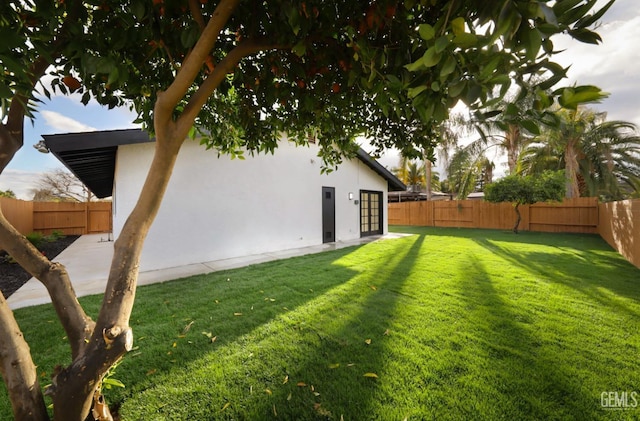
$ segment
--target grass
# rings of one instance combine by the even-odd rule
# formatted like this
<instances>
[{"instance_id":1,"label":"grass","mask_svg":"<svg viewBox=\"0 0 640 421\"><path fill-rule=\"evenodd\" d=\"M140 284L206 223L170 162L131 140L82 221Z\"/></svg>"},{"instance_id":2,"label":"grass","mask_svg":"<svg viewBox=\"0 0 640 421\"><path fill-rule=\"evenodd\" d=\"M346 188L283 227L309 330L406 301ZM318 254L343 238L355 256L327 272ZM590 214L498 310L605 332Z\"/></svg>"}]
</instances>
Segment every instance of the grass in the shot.
<instances>
[{"instance_id":1,"label":"grass","mask_svg":"<svg viewBox=\"0 0 640 421\"><path fill-rule=\"evenodd\" d=\"M606 410L601 407L601 393L635 391L640 405L640 271L625 261L597 236L531 233L512 234L501 231L394 227L418 235L315 255L305 256L140 288L132 320L136 348L119 366L114 376L127 386L105 392L125 420L325 419L440 420L640 419L640 409ZM69 362L67 342L48 305L15 312L35 355L44 384L56 364ZM92 314L98 313L99 297L81 299ZM0 404L0 419L11 419L3 388Z\"/></svg>"}]
</instances>

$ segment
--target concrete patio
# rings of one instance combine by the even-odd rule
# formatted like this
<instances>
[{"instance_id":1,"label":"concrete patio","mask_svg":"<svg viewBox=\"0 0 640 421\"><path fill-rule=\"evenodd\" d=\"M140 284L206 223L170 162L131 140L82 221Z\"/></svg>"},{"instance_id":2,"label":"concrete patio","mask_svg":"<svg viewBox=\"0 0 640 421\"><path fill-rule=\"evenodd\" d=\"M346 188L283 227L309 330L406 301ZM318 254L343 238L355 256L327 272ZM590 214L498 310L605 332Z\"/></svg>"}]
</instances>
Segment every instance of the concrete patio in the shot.
<instances>
[{"instance_id":1,"label":"concrete patio","mask_svg":"<svg viewBox=\"0 0 640 421\"><path fill-rule=\"evenodd\" d=\"M78 297L102 293L105 287L113 254L113 244L108 234L91 234L80 237L53 260L65 265L72 281L74 289ZM138 279L138 285L147 285L195 275L242 267L254 264L298 256L323 252L385 239L400 238L408 234L390 233L382 236L372 236L350 241L338 242L282 251L200 263L177 267L141 272ZM7 300L12 309L21 308L51 302L50 298L44 286L33 277Z\"/></svg>"}]
</instances>

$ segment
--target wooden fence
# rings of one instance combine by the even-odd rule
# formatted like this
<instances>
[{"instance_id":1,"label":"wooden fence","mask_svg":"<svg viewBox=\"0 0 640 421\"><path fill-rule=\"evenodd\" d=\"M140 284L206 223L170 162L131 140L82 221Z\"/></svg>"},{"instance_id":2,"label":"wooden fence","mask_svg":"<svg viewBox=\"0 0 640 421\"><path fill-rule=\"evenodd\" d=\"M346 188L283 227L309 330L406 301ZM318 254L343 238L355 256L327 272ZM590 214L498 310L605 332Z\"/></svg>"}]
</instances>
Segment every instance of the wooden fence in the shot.
<instances>
[{"instance_id":1,"label":"wooden fence","mask_svg":"<svg viewBox=\"0 0 640 421\"><path fill-rule=\"evenodd\" d=\"M529 231L582 233L591 233L598 234L631 263L640 269L640 199L598 204L597 198L579 198L557 203L540 203L520 207L522 218L519 229ZM516 219L512 204L507 203L495 204L482 201L466 200L462 201L430 201L390 203L388 209L389 225L404 225L446 227L458 227L500 229L512 229Z\"/></svg>"},{"instance_id":2,"label":"wooden fence","mask_svg":"<svg viewBox=\"0 0 640 421\"><path fill-rule=\"evenodd\" d=\"M492 229L512 229L515 224L516 216L512 205L508 203L495 204L477 200L464 200L460 201L425 201L394 203L390 203L388 209L389 225L406 225L448 227L485 228ZM518 229L525 231L560 232L598 233L598 204L596 198L579 198L565 201L561 203L539 203L532 205L523 205L519 207L522 218Z\"/></svg>"},{"instance_id":3,"label":"wooden fence","mask_svg":"<svg viewBox=\"0 0 640 421\"><path fill-rule=\"evenodd\" d=\"M640 199L629 200L599 204L599 235L623 256L629 261L640 269Z\"/></svg>"},{"instance_id":4,"label":"wooden fence","mask_svg":"<svg viewBox=\"0 0 640 421\"><path fill-rule=\"evenodd\" d=\"M33 232L40 232L44 234L49 234L54 231L59 231L66 235L81 235L85 234L110 232L112 227L112 206L110 202L69 203L65 202L31 202L5 198L1 198L0 205L5 216L23 235Z\"/></svg>"},{"instance_id":5,"label":"wooden fence","mask_svg":"<svg viewBox=\"0 0 640 421\"><path fill-rule=\"evenodd\" d=\"M33 232L33 206L34 202L18 200L9 198L2 197L0 200L0 206L5 217L20 233L25 234Z\"/></svg>"}]
</instances>

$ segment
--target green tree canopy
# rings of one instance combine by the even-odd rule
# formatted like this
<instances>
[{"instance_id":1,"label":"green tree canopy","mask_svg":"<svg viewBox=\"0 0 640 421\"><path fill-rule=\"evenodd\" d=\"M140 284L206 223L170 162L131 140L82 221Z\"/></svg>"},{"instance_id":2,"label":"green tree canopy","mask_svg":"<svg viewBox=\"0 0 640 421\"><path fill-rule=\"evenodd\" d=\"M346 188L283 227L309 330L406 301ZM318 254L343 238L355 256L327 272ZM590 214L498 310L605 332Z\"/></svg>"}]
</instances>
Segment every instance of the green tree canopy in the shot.
<instances>
[{"instance_id":1,"label":"green tree canopy","mask_svg":"<svg viewBox=\"0 0 640 421\"><path fill-rule=\"evenodd\" d=\"M539 175L530 176L509 175L493 183L489 184L485 187L485 200L496 203L501 202L512 202L517 216L513 231L517 234L521 216L519 210L519 206L525 204L533 204L538 202L553 201L560 201L563 199L565 190L564 175L562 171L546 171Z\"/></svg>"},{"instance_id":2,"label":"green tree canopy","mask_svg":"<svg viewBox=\"0 0 640 421\"><path fill-rule=\"evenodd\" d=\"M15 198L16 198L16 196L12 189L7 189L9 190L1 191L0 192L0 197Z\"/></svg>"}]
</instances>

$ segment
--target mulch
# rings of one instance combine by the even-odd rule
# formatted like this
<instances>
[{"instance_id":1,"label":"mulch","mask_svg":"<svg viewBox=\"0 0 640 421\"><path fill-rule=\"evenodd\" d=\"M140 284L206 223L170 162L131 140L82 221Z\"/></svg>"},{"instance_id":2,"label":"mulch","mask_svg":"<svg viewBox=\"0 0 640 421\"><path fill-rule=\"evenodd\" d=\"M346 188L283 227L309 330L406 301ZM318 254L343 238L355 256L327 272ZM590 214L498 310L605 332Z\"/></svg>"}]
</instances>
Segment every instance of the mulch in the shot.
<instances>
[{"instance_id":1,"label":"mulch","mask_svg":"<svg viewBox=\"0 0 640 421\"><path fill-rule=\"evenodd\" d=\"M11 259L5 251L0 251L0 289L6 300L32 277L29 273ZM51 242L43 242L38 249L51 260L53 259L77 239L80 236L74 236L70 235Z\"/></svg>"}]
</instances>

